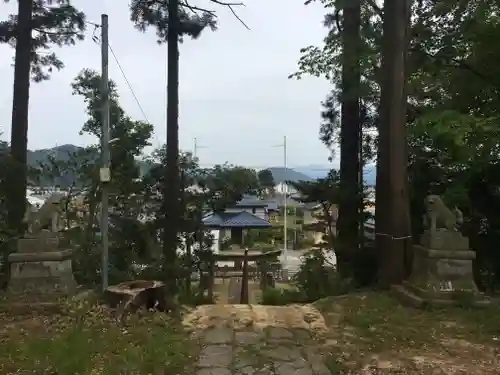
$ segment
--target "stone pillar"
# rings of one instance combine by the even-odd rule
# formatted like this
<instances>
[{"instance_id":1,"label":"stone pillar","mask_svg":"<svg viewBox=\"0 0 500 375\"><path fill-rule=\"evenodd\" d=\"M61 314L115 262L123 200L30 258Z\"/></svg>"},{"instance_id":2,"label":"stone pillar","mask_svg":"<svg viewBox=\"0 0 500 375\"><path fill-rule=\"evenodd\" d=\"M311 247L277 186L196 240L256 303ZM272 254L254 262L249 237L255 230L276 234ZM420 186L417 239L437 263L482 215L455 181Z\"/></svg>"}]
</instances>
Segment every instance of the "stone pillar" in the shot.
<instances>
[{"instance_id":1,"label":"stone pillar","mask_svg":"<svg viewBox=\"0 0 500 375\"><path fill-rule=\"evenodd\" d=\"M17 252L10 254L8 259L10 268L10 280L7 289L8 295L38 296L43 300L50 299L72 295L76 292L77 285L72 270L72 251L68 249L64 249L62 237L58 233L43 231L38 235L22 238L17 240Z\"/></svg>"},{"instance_id":2,"label":"stone pillar","mask_svg":"<svg viewBox=\"0 0 500 375\"><path fill-rule=\"evenodd\" d=\"M487 300L480 294L474 281L472 262L475 258L475 252L470 250L468 239L459 232L444 229L435 231L427 230L421 236L421 244L414 247L412 272L409 281L402 286L397 286L393 288L408 301L418 305L428 304L439 305L450 305L459 304L461 296L467 295L471 301L482 303Z\"/></svg>"}]
</instances>

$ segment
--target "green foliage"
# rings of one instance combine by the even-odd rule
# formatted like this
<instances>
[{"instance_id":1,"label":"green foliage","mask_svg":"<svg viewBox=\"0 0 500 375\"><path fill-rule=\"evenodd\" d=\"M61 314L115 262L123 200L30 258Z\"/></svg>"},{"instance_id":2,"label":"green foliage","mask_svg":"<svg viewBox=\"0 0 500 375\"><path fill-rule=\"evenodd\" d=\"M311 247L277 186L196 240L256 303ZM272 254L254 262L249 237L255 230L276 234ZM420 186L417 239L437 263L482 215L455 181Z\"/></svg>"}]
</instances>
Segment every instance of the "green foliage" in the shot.
<instances>
[{"instance_id":1,"label":"green foliage","mask_svg":"<svg viewBox=\"0 0 500 375\"><path fill-rule=\"evenodd\" d=\"M111 146L111 181L108 186L110 194L110 209L109 246L110 256L109 279L112 284L136 277L138 273L137 264L148 263L158 255L156 251L156 234L149 224L141 222L139 218L147 213L143 200L144 183L139 178L139 169L135 159L149 143L153 129L152 125L133 120L127 116L119 104L119 98L114 82L110 81L111 113L110 120ZM75 277L80 284L93 286L100 283L101 242L98 234L101 192L101 186L99 180L99 147L89 146L57 159L50 155L36 170L35 179L42 179L51 186L57 187L62 180L67 183L60 187L65 189L69 198L64 210L64 217L68 229L67 234L75 251ZM72 84L74 94L82 96L87 108L88 119L82 127L83 132L99 137L101 124L100 101L101 80L99 74L91 70L83 70Z\"/></svg>"},{"instance_id":2,"label":"green foliage","mask_svg":"<svg viewBox=\"0 0 500 375\"><path fill-rule=\"evenodd\" d=\"M110 194L112 198L112 203L118 211L125 216L137 214L138 206L137 196L142 188L142 183L138 179L141 174L135 158L140 156L144 148L149 145L153 130L153 125L144 122L132 120L124 111L118 103L119 99L114 82L110 80L110 139L114 140L110 143L111 165L111 177L112 181ZM72 84L73 94L81 96L86 104L88 119L82 128L82 132L88 133L97 137L101 137L101 125L102 117L100 112L101 98L101 79L99 73L85 68L75 79ZM93 183L96 188L98 173L94 168Z\"/></svg>"},{"instance_id":3,"label":"green foliage","mask_svg":"<svg viewBox=\"0 0 500 375\"><path fill-rule=\"evenodd\" d=\"M306 302L305 296L299 291L295 289L270 288L266 288L262 293L260 304L265 305L283 306L292 303L301 303Z\"/></svg>"},{"instance_id":4,"label":"green foliage","mask_svg":"<svg viewBox=\"0 0 500 375\"><path fill-rule=\"evenodd\" d=\"M275 183L274 178L272 172L268 169L262 169L264 170L260 170L257 174L259 184L261 188L266 190L272 193L274 190Z\"/></svg>"},{"instance_id":5,"label":"green foliage","mask_svg":"<svg viewBox=\"0 0 500 375\"><path fill-rule=\"evenodd\" d=\"M500 201L496 191L500 186L498 160L498 147L500 139L498 118L474 116L453 111L430 112L410 125L410 157L411 203L414 214L413 233L420 233L422 229L421 216L424 212L423 199L428 193L441 194L450 206L459 206L465 215L465 222L461 230L470 238L471 247L477 252L476 269L476 280L482 289L491 292L497 290L500 279L500 258L496 249L496 244L499 239L500 221L498 216Z\"/></svg>"},{"instance_id":6,"label":"green foliage","mask_svg":"<svg viewBox=\"0 0 500 375\"><path fill-rule=\"evenodd\" d=\"M321 115L323 121L320 127L320 139L332 152L331 157L335 156L335 147L340 141L341 74L342 38L342 14L343 0L321 0L327 13L324 18L324 25L328 30L322 46L308 46L300 50L301 54L298 64L298 70L289 77L299 79L306 75L312 75L318 77L323 77L332 82L334 87L322 104L323 108ZM378 119L377 111L379 96L380 55L379 50L382 34L382 26L378 12L370 3L361 1L361 44L359 48L360 54L359 58L362 77L360 90L361 124L364 130L362 136L363 160L365 164L373 161L376 138L373 130Z\"/></svg>"},{"instance_id":7,"label":"green foliage","mask_svg":"<svg viewBox=\"0 0 500 375\"><path fill-rule=\"evenodd\" d=\"M313 249L304 258L303 263L299 271L294 277L294 281L299 291L305 298L306 302L312 302L325 297L339 295L352 291L353 287L352 280L342 279L332 264L329 264L325 256L324 250L318 249Z\"/></svg>"},{"instance_id":8,"label":"green foliage","mask_svg":"<svg viewBox=\"0 0 500 375\"><path fill-rule=\"evenodd\" d=\"M334 249L336 234L334 231L334 225L336 218L336 208L341 198L339 173L335 170L331 170L326 178L319 179L312 181L288 182L298 191L299 195L298 200L304 203L316 203L320 205L321 209L321 213L318 218L321 221L325 223L326 229L326 235L327 245L329 249Z\"/></svg>"},{"instance_id":9,"label":"green foliage","mask_svg":"<svg viewBox=\"0 0 500 375\"><path fill-rule=\"evenodd\" d=\"M500 104L498 92L500 88L498 60L499 52L495 42L500 36L498 21L499 3L493 0L482 1L472 0L458 2L446 0L441 2L427 1L413 2L410 35L408 83L408 142L410 191L413 235L416 240L422 229L423 198L430 193L443 195L447 204L458 207L465 213L465 222L462 229L469 238L472 248L477 251L476 275L482 288L492 290L494 283L500 282L500 258L495 248L500 232L497 206L500 181L496 177L500 141L499 122ZM326 37L321 45L303 48L297 72L291 76L299 79L304 75L324 76L336 86L324 101L323 122L320 128L320 138L331 150L340 141L339 114L341 92L342 16L342 1L326 0L321 2L325 7ZM362 77L361 100L363 127L363 152L366 163L374 155L376 140L374 131L377 125L381 78L380 70L382 31L382 11L371 2L361 2L361 34L360 65Z\"/></svg>"},{"instance_id":10,"label":"green foliage","mask_svg":"<svg viewBox=\"0 0 500 375\"><path fill-rule=\"evenodd\" d=\"M169 28L168 15L168 1L160 0L145 1L141 0L134 0L130 3L131 19L137 29L144 32L150 27L155 27L158 39L158 43L166 43ZM207 27L214 31L217 25L214 13L192 6L186 1L180 0L178 13L180 26L179 33L180 40L185 35L194 39L198 38L203 30Z\"/></svg>"},{"instance_id":11,"label":"green foliage","mask_svg":"<svg viewBox=\"0 0 500 375\"><path fill-rule=\"evenodd\" d=\"M0 367L7 373L33 374L56 373L66 374L121 373L153 373L157 371L175 374L191 368L192 358L196 354L197 348L195 344L179 325L164 314L149 314L141 318L131 317L125 330L116 324L116 319L110 311L101 305L74 304L67 306L66 314L49 316L37 315L22 318L3 316L4 321L9 322L9 328L3 332L5 339L0 344ZM27 321L31 322L29 327L25 326Z\"/></svg>"},{"instance_id":12,"label":"green foliage","mask_svg":"<svg viewBox=\"0 0 500 375\"><path fill-rule=\"evenodd\" d=\"M85 23L85 14L72 6L70 0L35 0L33 4L32 20L31 24L32 44L31 65L32 63L31 73L32 79L37 82L49 79L51 73L54 68L59 70L65 67L63 63L54 52L49 52L52 44L59 47L75 45L77 41L84 39ZM9 15L7 20L0 22L0 43L6 43L14 47L16 43L16 35L17 15ZM12 0L4 0L9 3Z\"/></svg>"},{"instance_id":13,"label":"green foliage","mask_svg":"<svg viewBox=\"0 0 500 375\"><path fill-rule=\"evenodd\" d=\"M262 292L261 303L265 305L286 305L292 303L310 303L326 297L342 295L353 291L355 288L354 282L345 278L341 278L334 265L329 264L325 256L325 250L319 249L313 249L304 256L303 262L298 272L293 276L293 286L290 288L267 288Z\"/></svg>"},{"instance_id":14,"label":"green foliage","mask_svg":"<svg viewBox=\"0 0 500 375\"><path fill-rule=\"evenodd\" d=\"M244 167L234 166L227 164L222 165L215 165L212 169L206 170L204 177L198 181L198 185L209 194L210 209L215 212L221 211L237 202L246 194L257 195L260 188L258 179L255 170L249 169Z\"/></svg>"}]
</instances>

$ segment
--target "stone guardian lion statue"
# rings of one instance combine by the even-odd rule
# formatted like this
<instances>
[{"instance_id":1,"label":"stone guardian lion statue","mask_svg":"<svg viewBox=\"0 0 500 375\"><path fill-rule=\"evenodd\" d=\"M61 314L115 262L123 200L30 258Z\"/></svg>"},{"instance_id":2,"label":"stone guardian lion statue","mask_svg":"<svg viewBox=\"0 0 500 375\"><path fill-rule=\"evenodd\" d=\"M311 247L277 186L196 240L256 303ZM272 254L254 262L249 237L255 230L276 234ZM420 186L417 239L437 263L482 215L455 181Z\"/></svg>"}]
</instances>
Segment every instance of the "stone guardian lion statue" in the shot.
<instances>
[{"instance_id":1,"label":"stone guardian lion statue","mask_svg":"<svg viewBox=\"0 0 500 375\"><path fill-rule=\"evenodd\" d=\"M27 225L27 229L28 233L35 235L39 233L43 229L47 228L51 232L58 232L60 228L60 223L61 205L66 196L60 193L55 193L50 196L38 210L35 210L32 206L28 205L25 215L24 220Z\"/></svg>"},{"instance_id":2,"label":"stone guardian lion statue","mask_svg":"<svg viewBox=\"0 0 500 375\"><path fill-rule=\"evenodd\" d=\"M432 231L441 230L457 231L459 225L463 223L463 214L457 207L453 210L450 209L445 205L440 196L436 195L428 195L424 202L426 210L426 214L424 216L424 226Z\"/></svg>"}]
</instances>

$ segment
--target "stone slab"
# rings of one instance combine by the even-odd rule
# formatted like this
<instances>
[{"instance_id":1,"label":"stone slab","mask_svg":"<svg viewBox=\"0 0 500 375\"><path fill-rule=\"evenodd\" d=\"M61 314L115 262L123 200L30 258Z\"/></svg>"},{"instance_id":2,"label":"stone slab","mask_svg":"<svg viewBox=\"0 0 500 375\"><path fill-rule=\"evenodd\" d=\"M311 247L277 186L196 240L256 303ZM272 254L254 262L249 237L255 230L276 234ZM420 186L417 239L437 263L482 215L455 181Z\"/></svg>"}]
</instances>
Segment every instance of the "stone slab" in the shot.
<instances>
[{"instance_id":1,"label":"stone slab","mask_svg":"<svg viewBox=\"0 0 500 375\"><path fill-rule=\"evenodd\" d=\"M211 328L201 334L204 345L200 354L195 375L332 375L325 365L321 356L312 345L314 341L309 331L286 327L269 327L264 330L256 329L235 330L227 327Z\"/></svg>"},{"instance_id":2,"label":"stone slab","mask_svg":"<svg viewBox=\"0 0 500 375\"><path fill-rule=\"evenodd\" d=\"M241 346L255 345L262 341L264 337L264 334L260 332L250 331L237 331L239 332L235 332L235 341L236 345Z\"/></svg>"},{"instance_id":3,"label":"stone slab","mask_svg":"<svg viewBox=\"0 0 500 375\"><path fill-rule=\"evenodd\" d=\"M268 348L263 355L268 358L276 361L287 362L293 362L297 361L301 363L306 363L306 360L302 356L301 349L297 346L280 346L272 348Z\"/></svg>"},{"instance_id":4,"label":"stone slab","mask_svg":"<svg viewBox=\"0 0 500 375\"><path fill-rule=\"evenodd\" d=\"M40 253L53 251L59 249L61 241L61 235L57 233L47 231L43 231L38 234L28 237L18 239L16 248L18 253Z\"/></svg>"},{"instance_id":5,"label":"stone slab","mask_svg":"<svg viewBox=\"0 0 500 375\"><path fill-rule=\"evenodd\" d=\"M61 261L66 260L71 258L73 253L69 248L68 250L52 251L33 253L24 252L18 253L10 253L8 259L9 263L33 262L52 261Z\"/></svg>"},{"instance_id":6,"label":"stone slab","mask_svg":"<svg viewBox=\"0 0 500 375\"><path fill-rule=\"evenodd\" d=\"M275 375L275 373L271 366L265 366L262 368L258 367L258 368L251 366L248 366L238 369L234 372L234 375Z\"/></svg>"},{"instance_id":7,"label":"stone slab","mask_svg":"<svg viewBox=\"0 0 500 375\"><path fill-rule=\"evenodd\" d=\"M311 367L307 366L301 367L296 367L292 364L288 362L276 362L274 365L276 375L314 375Z\"/></svg>"},{"instance_id":8,"label":"stone slab","mask_svg":"<svg viewBox=\"0 0 500 375\"><path fill-rule=\"evenodd\" d=\"M305 348L304 350L305 356L314 374L315 375L331 375L330 371L324 363L323 358L314 350L310 348Z\"/></svg>"},{"instance_id":9,"label":"stone slab","mask_svg":"<svg viewBox=\"0 0 500 375\"><path fill-rule=\"evenodd\" d=\"M229 368L233 358L233 348L229 345L209 345L202 349L198 363L198 367L210 367L208 368L218 367Z\"/></svg>"},{"instance_id":10,"label":"stone slab","mask_svg":"<svg viewBox=\"0 0 500 375\"><path fill-rule=\"evenodd\" d=\"M433 231L429 230L425 230L423 234L421 235L420 240L421 245L425 248L436 250L454 250L458 251L469 250L469 242L468 238L463 236L460 232L456 231L444 230L439 230Z\"/></svg>"},{"instance_id":11,"label":"stone slab","mask_svg":"<svg viewBox=\"0 0 500 375\"><path fill-rule=\"evenodd\" d=\"M220 367L218 368L203 368L199 369L196 373L196 375L232 375L231 371L228 368L224 368Z\"/></svg>"},{"instance_id":12,"label":"stone slab","mask_svg":"<svg viewBox=\"0 0 500 375\"><path fill-rule=\"evenodd\" d=\"M285 328L281 327L271 327L267 329L268 342L276 344L281 344L288 343L290 344L294 342L294 337L293 333Z\"/></svg>"},{"instance_id":13,"label":"stone slab","mask_svg":"<svg viewBox=\"0 0 500 375\"><path fill-rule=\"evenodd\" d=\"M218 327L207 330L204 335L204 342L211 345L224 344L230 344L233 340L233 331L228 327Z\"/></svg>"}]
</instances>

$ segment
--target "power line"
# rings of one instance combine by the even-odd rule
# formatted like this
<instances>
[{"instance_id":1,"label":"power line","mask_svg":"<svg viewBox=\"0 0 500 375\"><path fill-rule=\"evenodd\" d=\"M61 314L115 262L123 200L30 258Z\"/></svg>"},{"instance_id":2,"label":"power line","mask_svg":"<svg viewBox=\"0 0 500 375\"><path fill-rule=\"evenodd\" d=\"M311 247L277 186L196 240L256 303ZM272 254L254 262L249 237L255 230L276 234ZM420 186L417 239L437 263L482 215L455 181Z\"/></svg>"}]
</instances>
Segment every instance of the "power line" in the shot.
<instances>
[{"instance_id":1,"label":"power line","mask_svg":"<svg viewBox=\"0 0 500 375\"><path fill-rule=\"evenodd\" d=\"M117 56L111 46L110 43L108 46L111 53L132 95L146 122L151 124L145 111L138 98ZM102 27L101 25L90 21L85 21L86 24L94 26L93 33L91 39L97 44L101 43L100 37L96 33L97 30ZM157 145L161 145L157 137L157 135L153 132Z\"/></svg>"},{"instance_id":2,"label":"power line","mask_svg":"<svg viewBox=\"0 0 500 375\"><path fill-rule=\"evenodd\" d=\"M124 79L139 108L147 123L150 123L145 112L136 95L133 89L131 84L128 79L118 59L111 46L112 45L109 45L109 49Z\"/></svg>"},{"instance_id":3,"label":"power line","mask_svg":"<svg viewBox=\"0 0 500 375\"><path fill-rule=\"evenodd\" d=\"M146 114L137 96L134 91L132 86L124 70L110 44L108 46L111 53L124 79L128 87L146 122L150 123ZM93 34L91 39L97 44L101 43L99 36L95 34L98 28L103 27L99 24L88 21L85 21L85 23L94 26Z\"/></svg>"}]
</instances>

